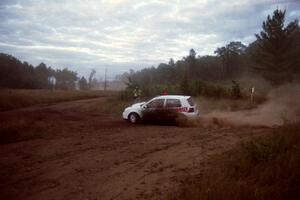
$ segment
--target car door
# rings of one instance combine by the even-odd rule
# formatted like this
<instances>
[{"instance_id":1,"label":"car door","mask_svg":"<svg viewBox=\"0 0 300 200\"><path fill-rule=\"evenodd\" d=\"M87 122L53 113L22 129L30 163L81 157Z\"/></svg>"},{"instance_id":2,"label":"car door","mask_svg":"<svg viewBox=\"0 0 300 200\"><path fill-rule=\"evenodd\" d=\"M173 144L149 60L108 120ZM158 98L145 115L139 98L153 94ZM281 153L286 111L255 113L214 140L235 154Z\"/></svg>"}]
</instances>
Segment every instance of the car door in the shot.
<instances>
[{"instance_id":1,"label":"car door","mask_svg":"<svg viewBox=\"0 0 300 200\"><path fill-rule=\"evenodd\" d=\"M166 113L166 118L171 119L175 119L178 115L178 111L182 106L182 104L180 100L179 99L175 99L169 98L171 99L166 99L165 107Z\"/></svg>"},{"instance_id":2,"label":"car door","mask_svg":"<svg viewBox=\"0 0 300 200\"><path fill-rule=\"evenodd\" d=\"M145 105L145 107L143 111L143 118L146 120L159 120L161 117L161 113L163 112L164 108L165 99L154 99Z\"/></svg>"}]
</instances>

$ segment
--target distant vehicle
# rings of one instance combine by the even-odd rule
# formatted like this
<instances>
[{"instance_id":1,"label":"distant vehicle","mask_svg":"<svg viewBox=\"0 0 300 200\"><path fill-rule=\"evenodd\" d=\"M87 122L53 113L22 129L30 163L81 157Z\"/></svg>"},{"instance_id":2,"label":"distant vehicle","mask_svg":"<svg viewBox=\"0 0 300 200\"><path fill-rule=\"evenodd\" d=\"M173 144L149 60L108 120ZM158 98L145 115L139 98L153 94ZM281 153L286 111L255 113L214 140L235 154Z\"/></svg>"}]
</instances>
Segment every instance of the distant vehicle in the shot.
<instances>
[{"instance_id":1,"label":"distant vehicle","mask_svg":"<svg viewBox=\"0 0 300 200\"><path fill-rule=\"evenodd\" d=\"M170 95L163 95L154 98L146 102L136 103L131 106L126 108L123 113L123 118L133 124L137 123L142 120L149 120L147 119L156 120L172 120L176 119L180 115L188 117L194 117L198 115L198 111L197 106L193 101L192 96Z\"/></svg>"}]
</instances>

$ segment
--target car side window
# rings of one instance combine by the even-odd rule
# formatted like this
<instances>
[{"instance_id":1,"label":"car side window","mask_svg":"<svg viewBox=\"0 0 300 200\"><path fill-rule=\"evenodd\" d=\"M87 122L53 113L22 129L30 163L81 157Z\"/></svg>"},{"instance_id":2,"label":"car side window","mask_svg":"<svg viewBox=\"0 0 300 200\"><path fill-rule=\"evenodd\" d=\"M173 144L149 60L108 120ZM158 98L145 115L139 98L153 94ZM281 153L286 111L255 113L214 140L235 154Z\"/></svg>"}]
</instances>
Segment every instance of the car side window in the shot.
<instances>
[{"instance_id":1,"label":"car side window","mask_svg":"<svg viewBox=\"0 0 300 200\"><path fill-rule=\"evenodd\" d=\"M181 103L180 100L176 99L167 99L166 102L166 107L169 108L174 108L181 107Z\"/></svg>"},{"instance_id":2,"label":"car side window","mask_svg":"<svg viewBox=\"0 0 300 200\"><path fill-rule=\"evenodd\" d=\"M164 104L164 99L157 99L155 100L154 100L147 104L147 108L163 108Z\"/></svg>"}]
</instances>

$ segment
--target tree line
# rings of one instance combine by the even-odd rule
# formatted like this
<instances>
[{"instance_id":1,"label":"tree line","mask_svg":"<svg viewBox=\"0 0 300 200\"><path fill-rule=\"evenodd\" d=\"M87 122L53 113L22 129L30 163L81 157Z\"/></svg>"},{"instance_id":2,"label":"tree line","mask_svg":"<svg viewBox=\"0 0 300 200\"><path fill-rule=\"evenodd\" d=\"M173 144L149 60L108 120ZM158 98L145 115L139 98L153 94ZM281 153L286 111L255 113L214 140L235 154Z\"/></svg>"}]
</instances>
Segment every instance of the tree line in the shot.
<instances>
[{"instance_id":1,"label":"tree line","mask_svg":"<svg viewBox=\"0 0 300 200\"><path fill-rule=\"evenodd\" d=\"M78 78L77 73L66 68L54 70L53 68L49 67L45 64L41 63L35 67L30 64L26 62L22 62L16 58L8 54L0 53L0 88L28 89L51 89L53 86L49 78L51 77L55 77L55 88L59 89L63 89L70 90L75 88L75 84Z\"/></svg>"},{"instance_id":2,"label":"tree line","mask_svg":"<svg viewBox=\"0 0 300 200\"><path fill-rule=\"evenodd\" d=\"M95 77L96 72L93 68L91 71L88 78L78 76L77 72L67 69L69 68L58 69L54 69L50 67L43 63L41 63L35 67L27 62L22 62L16 58L8 54L0 53L0 88L27 89L53 89L72 90L77 89L86 90L101 86L102 82ZM109 84L105 82L106 86Z\"/></svg>"},{"instance_id":3,"label":"tree line","mask_svg":"<svg viewBox=\"0 0 300 200\"><path fill-rule=\"evenodd\" d=\"M236 81L239 77L246 76L261 76L272 85L278 85L298 80L300 76L300 30L297 18L285 26L285 20L286 10L275 9L272 16L269 15L262 25L261 33L255 34L256 40L248 45L248 46L239 41L233 41L222 47L216 48L214 56L199 56L194 49L190 50L187 56L175 62L171 57L168 63L162 63L155 67L146 68L135 72L132 70L123 74L119 78L125 80L127 84L127 89L123 95L130 95L132 89L138 87L142 89L144 96L158 94L166 88L170 93L180 93L192 95L221 96L238 96L231 91L236 91L239 86ZM225 85L215 83L223 83L226 82L233 82L230 88L223 87Z\"/></svg>"}]
</instances>

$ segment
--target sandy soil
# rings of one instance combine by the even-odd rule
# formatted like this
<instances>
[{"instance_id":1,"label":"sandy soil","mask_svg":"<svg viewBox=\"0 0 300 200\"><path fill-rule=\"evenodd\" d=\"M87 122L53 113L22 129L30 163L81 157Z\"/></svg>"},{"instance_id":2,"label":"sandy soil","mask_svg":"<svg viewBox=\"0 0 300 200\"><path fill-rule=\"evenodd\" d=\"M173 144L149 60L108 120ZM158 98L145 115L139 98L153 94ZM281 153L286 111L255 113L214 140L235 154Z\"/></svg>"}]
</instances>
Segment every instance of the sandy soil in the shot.
<instances>
[{"instance_id":1,"label":"sandy soil","mask_svg":"<svg viewBox=\"0 0 300 200\"><path fill-rule=\"evenodd\" d=\"M33 123L43 124L46 129L41 129L40 137L24 141L0 145L0 199L30 199L34 200L49 199L89 199L93 200L100 199L106 200L113 199L163 199L172 192L185 176L198 173L202 167L207 165L211 157L229 150L242 140L267 132L270 129L255 127L241 127L237 128L227 127L212 128L167 126L157 125L130 125L123 121L119 115L101 111L97 106L105 106L105 101L102 97L97 99L76 101L49 105L37 106L0 113L0 120L5 121L14 120L18 118L23 118Z\"/></svg>"}]
</instances>

